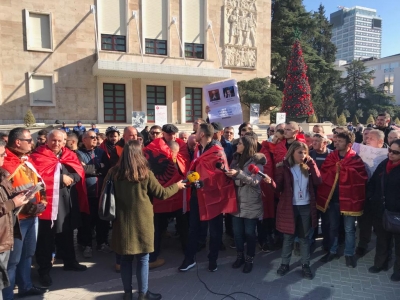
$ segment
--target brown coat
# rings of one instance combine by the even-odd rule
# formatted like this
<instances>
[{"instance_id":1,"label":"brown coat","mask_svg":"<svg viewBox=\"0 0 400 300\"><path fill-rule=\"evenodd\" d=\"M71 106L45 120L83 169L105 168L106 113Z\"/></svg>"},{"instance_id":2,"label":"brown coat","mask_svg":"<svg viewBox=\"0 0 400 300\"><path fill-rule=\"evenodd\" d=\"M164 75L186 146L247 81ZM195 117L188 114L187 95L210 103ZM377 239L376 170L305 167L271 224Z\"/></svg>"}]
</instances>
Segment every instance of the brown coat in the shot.
<instances>
[{"instance_id":1,"label":"brown coat","mask_svg":"<svg viewBox=\"0 0 400 300\"><path fill-rule=\"evenodd\" d=\"M123 255L131 255L143 253L150 253L154 251L154 239L153 206L149 198L149 194L159 199L165 200L178 192L178 188L177 183L165 188L161 186L150 170L148 178L140 182L131 182L127 180L114 180L114 189L116 205L116 219L113 224L112 240L111 245L112 249L118 254ZM104 182L106 182L114 172L112 168L108 173Z\"/></svg>"},{"instance_id":2,"label":"brown coat","mask_svg":"<svg viewBox=\"0 0 400 300\"><path fill-rule=\"evenodd\" d=\"M286 234L295 234L295 225L292 200L293 202L293 185L294 179L288 162L286 160L276 166L275 182L273 180L271 186L280 194L276 216L276 227L279 232ZM315 192L314 191L314 187L322 183L319 171L313 159L310 159L307 163L309 170L309 176L308 189L310 197L310 204L312 224L313 229L317 226L317 213Z\"/></svg>"}]
</instances>

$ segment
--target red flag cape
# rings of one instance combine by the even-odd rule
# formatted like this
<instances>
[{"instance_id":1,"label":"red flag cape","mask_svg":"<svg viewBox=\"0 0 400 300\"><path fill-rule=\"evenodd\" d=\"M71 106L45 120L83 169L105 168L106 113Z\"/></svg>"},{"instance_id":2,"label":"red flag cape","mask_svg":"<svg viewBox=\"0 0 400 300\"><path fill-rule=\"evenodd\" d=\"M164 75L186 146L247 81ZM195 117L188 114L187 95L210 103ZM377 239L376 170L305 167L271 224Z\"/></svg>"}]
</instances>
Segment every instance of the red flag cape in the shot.
<instances>
[{"instance_id":1,"label":"red flag cape","mask_svg":"<svg viewBox=\"0 0 400 300\"><path fill-rule=\"evenodd\" d=\"M265 181L261 181L260 186L262 193L262 198L264 211L263 218L275 218L275 194L273 190L269 186ZM264 154L268 162L264 166L263 174L266 174L273 179L274 177L274 169L275 169L272 158L273 151L275 148L275 144L267 141L263 141L260 153Z\"/></svg>"},{"instance_id":2,"label":"red flag cape","mask_svg":"<svg viewBox=\"0 0 400 300\"><path fill-rule=\"evenodd\" d=\"M338 149L329 154L321 167L320 171L322 179L322 184L318 186L317 199L317 208L322 211L325 212L333 195L336 185L339 184L339 195L340 211L345 215L358 216L362 215L365 201L365 188L368 178L364 163L354 150L350 149L344 158L340 160Z\"/></svg>"},{"instance_id":3,"label":"red flag cape","mask_svg":"<svg viewBox=\"0 0 400 300\"><path fill-rule=\"evenodd\" d=\"M39 218L46 220L57 220L59 196L60 169L62 164L63 164L73 168L81 178L81 180L75 184L78 192L80 211L89 214L89 209L85 181L85 172L76 154L67 148L62 148L62 153L60 158L57 158L55 154L45 145L44 145L37 148L30 156L39 173L42 177L46 185L46 196L47 204L46 209Z\"/></svg>"},{"instance_id":4,"label":"red flag cape","mask_svg":"<svg viewBox=\"0 0 400 300\"><path fill-rule=\"evenodd\" d=\"M179 139L176 140L180 147L176 162L178 166L179 170L177 169L172 157L172 152L162 137L152 141L148 146L143 149L143 152L149 163L150 167L158 181L163 187L167 187L183 179L184 179L189 167L190 159L186 143ZM182 190L173 196L165 200L161 200L153 197L153 208L155 213L160 213L173 212L180 209L188 207L187 203L189 198L185 195L190 195L189 191L182 191Z\"/></svg>"},{"instance_id":5,"label":"red flag cape","mask_svg":"<svg viewBox=\"0 0 400 300\"><path fill-rule=\"evenodd\" d=\"M212 219L222 213L235 213L237 210L236 196L233 181L223 173L223 171L216 169L216 163L221 162L226 166L228 166L227 158L222 147L218 145L214 145L200 156L199 155L198 145L195 151L195 159L190 167L190 171L195 171L200 174L200 178L204 183L204 187L200 189L197 189L198 202L200 215L200 219L204 221Z\"/></svg>"}]
</instances>

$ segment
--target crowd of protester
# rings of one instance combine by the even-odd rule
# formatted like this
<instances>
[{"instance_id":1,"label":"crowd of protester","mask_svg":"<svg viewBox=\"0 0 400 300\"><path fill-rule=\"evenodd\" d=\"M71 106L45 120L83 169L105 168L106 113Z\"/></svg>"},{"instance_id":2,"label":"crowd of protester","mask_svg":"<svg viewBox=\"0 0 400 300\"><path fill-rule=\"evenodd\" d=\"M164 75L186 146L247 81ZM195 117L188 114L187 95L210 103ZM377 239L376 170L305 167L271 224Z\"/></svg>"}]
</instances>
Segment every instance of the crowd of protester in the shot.
<instances>
[{"instance_id":1,"label":"crowd of protester","mask_svg":"<svg viewBox=\"0 0 400 300\"><path fill-rule=\"evenodd\" d=\"M395 259L391 281L400 281L400 235L387 230L382 222L384 210L400 213L400 195L395 191L400 178L400 130L390 125L390 116L385 113L378 115L376 124L365 128L361 125L334 128L332 138L328 138L322 125L315 125L312 132L303 132L298 123L270 124L267 141L259 141L249 122L241 124L236 140L234 129L200 119L194 120L192 133L179 131L173 124L147 126L140 132L130 125L121 131L114 125L101 134L94 123L88 131L79 120L72 130L63 122L61 129L39 130L35 142L27 128L16 128L0 135L0 264L2 299L14 299L14 287L18 285L18 298L44 294L52 284L51 270L55 259L62 260L64 271L86 271L87 267L77 261L74 246L74 231L77 230L77 242L85 258L91 259L94 250L115 254L115 270L121 273L125 299L132 299L133 263L135 259L139 299L162 299L161 295L148 291L148 271L163 265L161 244L170 222L174 222L184 255L179 271L184 272L196 266L196 253L204 248L209 238L208 271L217 272L219 251L226 249L222 239L224 230L230 241L229 246L238 252L232 268L251 273L258 246L263 252L281 251L281 264L276 273L281 277L289 272L292 254L301 257L302 277L311 280L315 273L310 266L310 258L318 237L322 238L322 249L326 252L319 260L324 263L337 259L344 253L346 267L357 268L357 258L366 255L373 231L377 236L374 264L368 271L375 274L388 269L393 247ZM116 217L111 223L100 218L98 212L100 195L108 181L113 181ZM359 154L362 145L387 149L388 157L381 162L374 172L370 172ZM34 255L41 286L32 285L31 266ZM198 172L202 185L185 183L186 175ZM44 189L33 194L28 191L39 184ZM358 245L356 235L356 225L359 229Z\"/></svg>"}]
</instances>

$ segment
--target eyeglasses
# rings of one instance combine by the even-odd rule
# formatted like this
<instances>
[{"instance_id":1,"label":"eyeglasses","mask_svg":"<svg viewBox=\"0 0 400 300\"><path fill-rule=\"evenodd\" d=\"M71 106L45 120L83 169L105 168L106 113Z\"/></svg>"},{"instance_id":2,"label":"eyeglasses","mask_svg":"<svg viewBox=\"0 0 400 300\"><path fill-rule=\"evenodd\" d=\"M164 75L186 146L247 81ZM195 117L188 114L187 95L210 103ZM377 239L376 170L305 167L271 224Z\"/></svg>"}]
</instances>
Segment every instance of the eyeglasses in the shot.
<instances>
[{"instance_id":1,"label":"eyeglasses","mask_svg":"<svg viewBox=\"0 0 400 300\"><path fill-rule=\"evenodd\" d=\"M388 152L391 153L393 153L395 155L400 155L400 151L394 150L393 150L390 148L388 148Z\"/></svg>"},{"instance_id":2,"label":"eyeglasses","mask_svg":"<svg viewBox=\"0 0 400 300\"><path fill-rule=\"evenodd\" d=\"M152 131L151 130L150 135L158 135L162 133L160 132L156 132Z\"/></svg>"},{"instance_id":3,"label":"eyeglasses","mask_svg":"<svg viewBox=\"0 0 400 300\"><path fill-rule=\"evenodd\" d=\"M93 139L91 140L97 139L97 136L88 136L88 138Z\"/></svg>"},{"instance_id":4,"label":"eyeglasses","mask_svg":"<svg viewBox=\"0 0 400 300\"><path fill-rule=\"evenodd\" d=\"M1 154L0 155L1 158L8 156L7 155L6 151Z\"/></svg>"},{"instance_id":5,"label":"eyeglasses","mask_svg":"<svg viewBox=\"0 0 400 300\"><path fill-rule=\"evenodd\" d=\"M20 139L18 140L29 142L27 143L31 143L33 139L31 138L29 139Z\"/></svg>"}]
</instances>

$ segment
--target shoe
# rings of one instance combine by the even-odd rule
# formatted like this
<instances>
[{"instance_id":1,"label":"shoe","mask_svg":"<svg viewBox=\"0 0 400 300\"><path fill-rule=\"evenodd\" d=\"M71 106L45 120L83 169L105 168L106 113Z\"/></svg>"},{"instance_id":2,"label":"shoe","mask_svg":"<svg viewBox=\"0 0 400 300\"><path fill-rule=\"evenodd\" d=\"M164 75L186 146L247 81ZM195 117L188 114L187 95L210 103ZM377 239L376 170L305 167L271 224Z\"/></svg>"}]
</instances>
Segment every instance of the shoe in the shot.
<instances>
[{"instance_id":1,"label":"shoe","mask_svg":"<svg viewBox=\"0 0 400 300\"><path fill-rule=\"evenodd\" d=\"M88 246L86 246L83 251L83 257L86 258L92 258L92 248Z\"/></svg>"},{"instance_id":2,"label":"shoe","mask_svg":"<svg viewBox=\"0 0 400 300\"><path fill-rule=\"evenodd\" d=\"M156 261L152 262L149 263L149 269L153 269L161 266L165 264L165 260L161 258L157 258Z\"/></svg>"},{"instance_id":3,"label":"shoe","mask_svg":"<svg viewBox=\"0 0 400 300\"><path fill-rule=\"evenodd\" d=\"M235 262L232 264L232 268L236 269L241 267L241 265L243 265L245 261L245 260L243 252L238 252L237 254L237 258Z\"/></svg>"},{"instance_id":4,"label":"shoe","mask_svg":"<svg viewBox=\"0 0 400 300\"><path fill-rule=\"evenodd\" d=\"M391 281L395 282L399 282L400 280L400 272L396 272L392 274L390 278Z\"/></svg>"},{"instance_id":5,"label":"shoe","mask_svg":"<svg viewBox=\"0 0 400 300\"><path fill-rule=\"evenodd\" d=\"M87 270L87 266L80 264L76 261L70 264L64 264L64 271L85 271Z\"/></svg>"},{"instance_id":6,"label":"shoe","mask_svg":"<svg viewBox=\"0 0 400 300\"><path fill-rule=\"evenodd\" d=\"M51 286L53 282L52 283L52 279L49 274L43 274L39 276L39 280L40 284L44 287L49 287Z\"/></svg>"},{"instance_id":7,"label":"shoe","mask_svg":"<svg viewBox=\"0 0 400 300\"><path fill-rule=\"evenodd\" d=\"M272 248L270 244L266 243L265 242L261 248L262 252L267 253L268 253L272 252Z\"/></svg>"},{"instance_id":8,"label":"shoe","mask_svg":"<svg viewBox=\"0 0 400 300\"><path fill-rule=\"evenodd\" d=\"M300 256L300 246L299 242L295 242L294 245L294 247L293 252L294 256Z\"/></svg>"},{"instance_id":9,"label":"shoe","mask_svg":"<svg viewBox=\"0 0 400 300\"><path fill-rule=\"evenodd\" d=\"M366 253L367 252L365 248L359 247L356 248L356 253L359 257L363 257Z\"/></svg>"},{"instance_id":10,"label":"shoe","mask_svg":"<svg viewBox=\"0 0 400 300\"><path fill-rule=\"evenodd\" d=\"M179 268L179 271L183 272L187 271L192 268L196 265L196 262L193 260L189 260L185 258L183 262Z\"/></svg>"},{"instance_id":11,"label":"shoe","mask_svg":"<svg viewBox=\"0 0 400 300\"><path fill-rule=\"evenodd\" d=\"M96 249L97 251L105 253L109 253L113 252L109 245L105 243L102 244L97 246Z\"/></svg>"},{"instance_id":12,"label":"shoe","mask_svg":"<svg viewBox=\"0 0 400 300\"><path fill-rule=\"evenodd\" d=\"M354 256L354 255L352 256L345 256L346 264L347 267L351 268L355 268L356 266L356 260Z\"/></svg>"},{"instance_id":13,"label":"shoe","mask_svg":"<svg viewBox=\"0 0 400 300\"><path fill-rule=\"evenodd\" d=\"M208 271L209 270L211 272L213 272L217 271L218 267L217 269L217 265L216 261L209 261Z\"/></svg>"},{"instance_id":14,"label":"shoe","mask_svg":"<svg viewBox=\"0 0 400 300\"><path fill-rule=\"evenodd\" d=\"M121 272L121 268L120 264L115 264L115 271L116 273L120 273Z\"/></svg>"},{"instance_id":15,"label":"shoe","mask_svg":"<svg viewBox=\"0 0 400 300\"><path fill-rule=\"evenodd\" d=\"M32 296L38 295L42 295L48 291L48 289L46 288L42 288L34 286L32 286L32 288L27 291L22 293L18 293L18 298L22 298Z\"/></svg>"},{"instance_id":16,"label":"shoe","mask_svg":"<svg viewBox=\"0 0 400 300\"><path fill-rule=\"evenodd\" d=\"M133 295L132 292L128 293L130 292L125 292L123 296L123 300L131 300L133 299Z\"/></svg>"},{"instance_id":17,"label":"shoe","mask_svg":"<svg viewBox=\"0 0 400 300\"><path fill-rule=\"evenodd\" d=\"M246 257L245 264L243 269L243 273L250 273L252 271L253 265L253 257L247 256Z\"/></svg>"},{"instance_id":18,"label":"shoe","mask_svg":"<svg viewBox=\"0 0 400 300\"><path fill-rule=\"evenodd\" d=\"M287 264L281 264L277 271L277 275L282 276L286 275L289 271L289 265Z\"/></svg>"},{"instance_id":19,"label":"shoe","mask_svg":"<svg viewBox=\"0 0 400 300\"><path fill-rule=\"evenodd\" d=\"M149 291L148 290L146 294L142 293L139 293L139 295L138 300L158 300L162 299L162 295L160 295L162 294L152 293Z\"/></svg>"},{"instance_id":20,"label":"shoe","mask_svg":"<svg viewBox=\"0 0 400 300\"><path fill-rule=\"evenodd\" d=\"M318 261L325 263L329 262L335 259L337 259L340 257L335 253L330 253L330 252L326 254Z\"/></svg>"},{"instance_id":21,"label":"shoe","mask_svg":"<svg viewBox=\"0 0 400 300\"><path fill-rule=\"evenodd\" d=\"M302 266L302 270L303 278L306 279L312 280L313 279L313 275L309 265L307 264L303 264Z\"/></svg>"},{"instance_id":22,"label":"shoe","mask_svg":"<svg viewBox=\"0 0 400 300\"><path fill-rule=\"evenodd\" d=\"M388 271L388 266L387 264L379 268L375 266L370 267L368 270L369 272L374 274L378 273L382 271Z\"/></svg>"}]
</instances>

